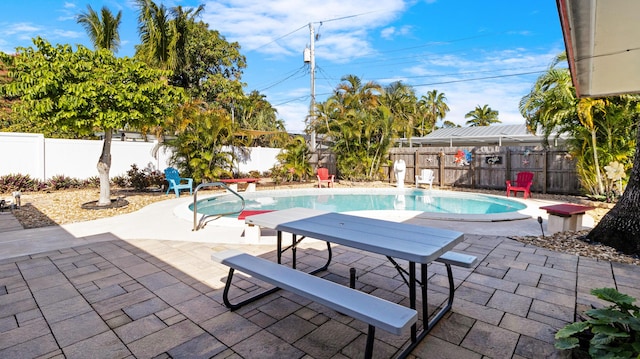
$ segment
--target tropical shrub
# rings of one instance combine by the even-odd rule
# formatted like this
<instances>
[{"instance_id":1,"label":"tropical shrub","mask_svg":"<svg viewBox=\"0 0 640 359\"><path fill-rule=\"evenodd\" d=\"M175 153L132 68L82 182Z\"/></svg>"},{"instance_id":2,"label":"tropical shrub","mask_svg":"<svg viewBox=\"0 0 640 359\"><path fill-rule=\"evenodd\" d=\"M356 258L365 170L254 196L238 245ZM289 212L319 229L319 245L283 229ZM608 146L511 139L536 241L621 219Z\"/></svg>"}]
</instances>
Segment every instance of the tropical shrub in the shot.
<instances>
[{"instance_id":1,"label":"tropical shrub","mask_svg":"<svg viewBox=\"0 0 640 359\"><path fill-rule=\"evenodd\" d=\"M54 190L59 190L77 188L82 188L82 182L75 178L68 177L64 175L55 175L49 179L46 183L47 189Z\"/></svg>"},{"instance_id":2,"label":"tropical shrub","mask_svg":"<svg viewBox=\"0 0 640 359\"><path fill-rule=\"evenodd\" d=\"M137 165L131 164L131 169L127 171L128 181L129 185L136 190L140 191L144 190L149 187L161 187L164 182L164 176L161 172L156 170L150 164L143 170L138 169Z\"/></svg>"},{"instance_id":3,"label":"tropical shrub","mask_svg":"<svg viewBox=\"0 0 640 359\"><path fill-rule=\"evenodd\" d=\"M291 181L302 181L307 180L309 176L313 173L310 162L311 154L310 150L305 140L302 136L296 136L290 140L288 144L284 148L277 156L280 165L275 166L272 170L272 177L274 177L274 181L279 182L282 180Z\"/></svg>"},{"instance_id":4,"label":"tropical shrub","mask_svg":"<svg viewBox=\"0 0 640 359\"><path fill-rule=\"evenodd\" d=\"M32 179L29 175L15 174L7 174L9 175L0 176L0 193L8 193L16 191L38 191L43 189L47 186L43 182L37 179Z\"/></svg>"},{"instance_id":5,"label":"tropical shrub","mask_svg":"<svg viewBox=\"0 0 640 359\"><path fill-rule=\"evenodd\" d=\"M555 348L565 350L579 348L588 348L589 355L594 358L636 358L640 356L640 307L633 304L636 299L611 288L599 288L590 290L592 294L603 300L614 303L608 307L591 309L585 312L589 319L584 321L572 323L559 330L555 336Z\"/></svg>"},{"instance_id":6,"label":"tropical shrub","mask_svg":"<svg viewBox=\"0 0 640 359\"><path fill-rule=\"evenodd\" d=\"M124 188L130 187L130 185L128 177L123 175L119 175L112 178L111 177L111 182L117 186L117 187Z\"/></svg>"},{"instance_id":7,"label":"tropical shrub","mask_svg":"<svg viewBox=\"0 0 640 359\"><path fill-rule=\"evenodd\" d=\"M83 187L92 188L99 188L100 184L100 180L98 176L93 176L84 180L82 184Z\"/></svg>"}]
</instances>

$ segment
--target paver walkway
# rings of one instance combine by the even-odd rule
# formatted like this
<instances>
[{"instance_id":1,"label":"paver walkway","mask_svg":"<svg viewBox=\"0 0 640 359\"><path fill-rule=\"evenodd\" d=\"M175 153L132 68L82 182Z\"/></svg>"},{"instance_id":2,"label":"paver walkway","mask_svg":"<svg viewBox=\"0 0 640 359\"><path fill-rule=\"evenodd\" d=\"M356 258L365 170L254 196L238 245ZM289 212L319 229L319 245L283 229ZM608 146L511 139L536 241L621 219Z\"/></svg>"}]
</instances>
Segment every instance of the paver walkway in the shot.
<instances>
[{"instance_id":1,"label":"paver walkway","mask_svg":"<svg viewBox=\"0 0 640 359\"><path fill-rule=\"evenodd\" d=\"M153 240L123 240L106 233L100 242L9 259L0 260L0 358L353 358L361 358L367 325L282 291L232 313L223 306L221 298L227 268L213 263L209 258L212 251L235 247L254 254L274 258L273 246L231 245ZM610 286L640 298L639 267L598 261L527 246L504 237L467 235L465 242L456 249L480 256L481 262L473 271L454 267L457 289L453 309L412 353L417 358L521 358L567 357L552 348L555 330L574 320L575 313L596 301L589 293L590 288ZM405 285L385 259L342 247L336 247L333 266L323 275L346 284L350 266L357 268L359 289L398 302L406 302ZM376 358L393 357L405 343L405 339L378 330L374 349ZM444 298L446 278L443 265L430 265L429 305L438 305ZM303 265L316 266L323 261L323 244L309 242L298 256ZM252 291L259 288L250 280L238 282L243 290Z\"/></svg>"},{"instance_id":2,"label":"paver walkway","mask_svg":"<svg viewBox=\"0 0 640 359\"><path fill-rule=\"evenodd\" d=\"M171 201L165 201L128 215L64 226L24 230L10 213L0 213L0 358L362 358L367 326L314 303L281 291L232 313L222 305L222 292L228 269L210 261L210 252L232 248L273 259L275 246L242 244L241 228L229 229L208 226L205 231L191 232L190 223L173 218ZM594 287L612 287L640 299L639 267L592 260L524 245L501 234L536 233L539 229L535 220L494 223L421 221L413 217L408 222L464 231L466 240L456 249L478 256L482 261L472 270L453 268L457 288L453 309L411 354L417 358L541 358L568 357L552 348L555 330L575 320L575 313L598 301L588 293ZM323 276L347 284L350 267L358 270L358 289L404 304L407 300L406 286L385 258L342 247L335 247L333 264ZM445 299L446 275L441 264L435 263L429 267L429 302L431 311ZM374 350L376 358L394 357L406 344L406 336L398 337L378 330ZM324 244L306 240L298 253L299 268L316 267L324 262ZM260 285L249 279L236 283L239 291L258 291ZM238 239L237 244L213 244L219 238Z\"/></svg>"}]
</instances>

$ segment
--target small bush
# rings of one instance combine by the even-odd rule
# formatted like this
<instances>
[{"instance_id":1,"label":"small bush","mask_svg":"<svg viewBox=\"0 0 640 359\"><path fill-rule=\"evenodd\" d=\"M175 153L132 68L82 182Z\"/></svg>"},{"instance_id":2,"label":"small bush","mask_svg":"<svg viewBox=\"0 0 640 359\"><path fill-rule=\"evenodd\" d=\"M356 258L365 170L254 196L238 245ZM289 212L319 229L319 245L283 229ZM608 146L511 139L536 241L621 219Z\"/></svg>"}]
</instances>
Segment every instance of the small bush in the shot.
<instances>
[{"instance_id":1,"label":"small bush","mask_svg":"<svg viewBox=\"0 0 640 359\"><path fill-rule=\"evenodd\" d=\"M588 320L569 324L557 332L555 336L555 348L565 350L571 349L580 350L588 350L588 354L594 358L638 358L640 354L640 307L633 304L636 299L611 288L599 288L590 290L592 295L614 304L604 308L596 308L586 311Z\"/></svg>"},{"instance_id":2,"label":"small bush","mask_svg":"<svg viewBox=\"0 0 640 359\"><path fill-rule=\"evenodd\" d=\"M248 176L251 178L259 178L261 177L261 173L259 171L253 170L249 172Z\"/></svg>"},{"instance_id":3,"label":"small bush","mask_svg":"<svg viewBox=\"0 0 640 359\"><path fill-rule=\"evenodd\" d=\"M92 176L94 177L90 177L84 180L82 184L83 187L92 188L99 188L100 184L100 180L98 176Z\"/></svg>"},{"instance_id":4,"label":"small bush","mask_svg":"<svg viewBox=\"0 0 640 359\"><path fill-rule=\"evenodd\" d=\"M0 193L8 193L16 191L39 191L45 189L46 185L41 181L37 179L32 179L29 175L15 174L10 174L8 175L0 176Z\"/></svg>"},{"instance_id":5,"label":"small bush","mask_svg":"<svg viewBox=\"0 0 640 359\"><path fill-rule=\"evenodd\" d=\"M62 175L56 175L49 179L46 184L47 188L51 190L59 190L77 188L82 188L82 183L80 180Z\"/></svg>"},{"instance_id":6,"label":"small bush","mask_svg":"<svg viewBox=\"0 0 640 359\"><path fill-rule=\"evenodd\" d=\"M139 170L136 164L132 164L131 169L127 171L128 181L131 187L135 189L140 191L144 190L149 187L161 187L164 182L164 174L161 172L153 168L151 164L147 166L144 170Z\"/></svg>"},{"instance_id":7,"label":"small bush","mask_svg":"<svg viewBox=\"0 0 640 359\"><path fill-rule=\"evenodd\" d=\"M116 176L111 179L111 182L115 184L117 187L124 188L130 187L130 185L129 181L127 177L122 175L118 175L120 176Z\"/></svg>"}]
</instances>

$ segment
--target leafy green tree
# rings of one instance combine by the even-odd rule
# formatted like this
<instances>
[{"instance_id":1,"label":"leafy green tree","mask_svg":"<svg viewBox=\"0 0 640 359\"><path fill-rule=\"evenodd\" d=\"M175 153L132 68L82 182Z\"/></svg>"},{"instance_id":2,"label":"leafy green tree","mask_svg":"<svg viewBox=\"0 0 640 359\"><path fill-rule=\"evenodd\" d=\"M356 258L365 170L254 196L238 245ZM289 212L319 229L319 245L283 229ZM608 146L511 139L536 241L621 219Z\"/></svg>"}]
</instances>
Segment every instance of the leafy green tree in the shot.
<instances>
[{"instance_id":1,"label":"leafy green tree","mask_svg":"<svg viewBox=\"0 0 640 359\"><path fill-rule=\"evenodd\" d=\"M418 106L422 115L421 125L419 130L420 136L424 136L431 132L436 126L437 120L442 120L446 117L446 113L450 111L450 109L446 103L447 99L444 93L438 93L438 91L434 89L421 97Z\"/></svg>"},{"instance_id":2,"label":"leafy green tree","mask_svg":"<svg viewBox=\"0 0 640 359\"><path fill-rule=\"evenodd\" d=\"M82 25L85 29L96 49L106 49L116 53L120 45L119 27L121 22L121 18L122 12L120 11L114 16L112 12L106 7L101 8L101 17L89 4L87 7L88 11L77 16L77 22Z\"/></svg>"},{"instance_id":3,"label":"leafy green tree","mask_svg":"<svg viewBox=\"0 0 640 359\"><path fill-rule=\"evenodd\" d=\"M474 110L469 112L465 114L465 118L471 118L465 123L471 127L484 126L488 126L494 123L498 123L502 122L498 118L499 112L491 109L487 104L481 107L478 105Z\"/></svg>"},{"instance_id":4,"label":"leafy green tree","mask_svg":"<svg viewBox=\"0 0 640 359\"><path fill-rule=\"evenodd\" d=\"M111 143L113 130L127 126L139 127L149 123L158 123L183 101L182 91L167 85L165 78L169 73L149 68L143 63L130 58L117 58L108 50L93 51L83 46L78 46L76 52L68 45L53 46L40 37L34 40L35 48L18 48L17 56L3 56L2 62L9 64L12 81L2 87L2 94L21 98L14 107L15 111L32 123L65 131L72 129L81 134L86 134L101 130L104 134L103 148L97 166L100 179L100 196L98 204L104 206L110 204L109 170L111 163Z\"/></svg>"},{"instance_id":5,"label":"leafy green tree","mask_svg":"<svg viewBox=\"0 0 640 359\"><path fill-rule=\"evenodd\" d=\"M0 97L0 131L11 132L26 132L19 129L19 124L11 109L15 101L18 99L14 97ZM11 82L11 78L8 76L8 72L6 64L0 61L0 88Z\"/></svg>"}]
</instances>

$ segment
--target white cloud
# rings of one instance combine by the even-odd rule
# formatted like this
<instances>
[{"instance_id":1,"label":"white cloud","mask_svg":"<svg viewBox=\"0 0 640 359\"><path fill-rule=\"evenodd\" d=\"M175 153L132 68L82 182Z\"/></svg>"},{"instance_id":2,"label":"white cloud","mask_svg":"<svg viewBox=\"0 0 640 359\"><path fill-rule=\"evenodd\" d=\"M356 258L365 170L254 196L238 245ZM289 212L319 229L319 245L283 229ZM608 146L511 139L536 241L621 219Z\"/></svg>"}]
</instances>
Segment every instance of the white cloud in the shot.
<instances>
[{"instance_id":1,"label":"white cloud","mask_svg":"<svg viewBox=\"0 0 640 359\"><path fill-rule=\"evenodd\" d=\"M400 28L392 27L394 26L383 29L380 33L380 36L385 39L390 40L391 40L396 37L401 36L406 36L412 33L412 26L406 25Z\"/></svg>"},{"instance_id":2,"label":"white cloud","mask_svg":"<svg viewBox=\"0 0 640 359\"><path fill-rule=\"evenodd\" d=\"M81 38L87 35L83 32L67 30L56 29L52 31L56 38L72 39Z\"/></svg>"},{"instance_id":3,"label":"white cloud","mask_svg":"<svg viewBox=\"0 0 640 359\"><path fill-rule=\"evenodd\" d=\"M504 124L524 124L524 119L519 112L518 105L521 98L528 93L539 74L526 74L537 71L545 71L551 60L562 49L553 49L540 53L521 48L489 52L479 51L474 53L431 57L427 56L423 65L407 68L404 72L417 76L426 76L410 79L409 84L417 85L434 84L417 87L418 97L434 88L445 94L450 111L444 119L464 126L467 120L464 115L477 107L487 105L493 109L499 111L499 120ZM516 76L509 76L514 74L521 74Z\"/></svg>"},{"instance_id":4,"label":"white cloud","mask_svg":"<svg viewBox=\"0 0 640 359\"><path fill-rule=\"evenodd\" d=\"M397 16L406 6L403 0L388 0L384 2L373 0L361 0L353 1L329 0L322 2L308 2L302 5L296 0L274 0L267 2L256 0L227 0L225 1L210 1L205 4L203 20L222 33L228 40L238 41L245 51L257 51L263 53L288 55L300 53L310 42L308 23L312 23L316 31L321 36L318 44L323 43L328 53L350 56L361 56L370 52L370 45L366 37L369 30L385 25ZM341 53L349 46L357 46L349 55Z\"/></svg>"}]
</instances>

